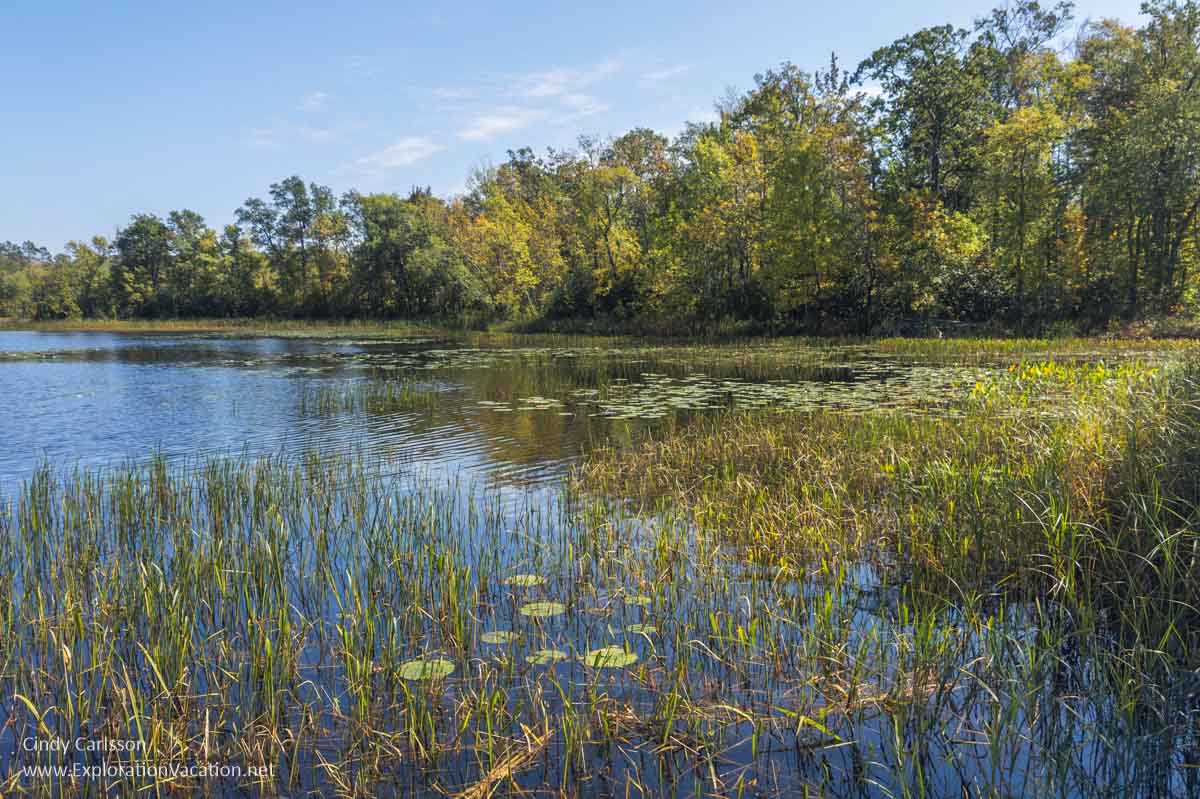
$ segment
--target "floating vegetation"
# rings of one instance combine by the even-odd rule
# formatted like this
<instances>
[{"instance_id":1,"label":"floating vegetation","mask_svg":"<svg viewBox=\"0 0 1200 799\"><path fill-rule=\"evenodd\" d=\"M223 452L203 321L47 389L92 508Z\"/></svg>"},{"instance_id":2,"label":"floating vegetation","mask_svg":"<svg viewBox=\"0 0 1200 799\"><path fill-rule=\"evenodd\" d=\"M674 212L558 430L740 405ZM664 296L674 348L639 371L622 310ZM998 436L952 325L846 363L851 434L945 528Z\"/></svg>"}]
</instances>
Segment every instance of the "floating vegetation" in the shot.
<instances>
[{"instance_id":1,"label":"floating vegetation","mask_svg":"<svg viewBox=\"0 0 1200 799\"><path fill-rule=\"evenodd\" d=\"M653 635L658 633L658 628L653 624L635 623L626 627L627 631L634 634L647 635Z\"/></svg>"},{"instance_id":2,"label":"floating vegetation","mask_svg":"<svg viewBox=\"0 0 1200 799\"><path fill-rule=\"evenodd\" d=\"M802 381L722 379L695 374L677 378L655 373L643 373L635 383L617 379L600 389L575 389L563 402L538 396L522 398L516 407L496 401L479 401L481 407L499 412L525 412L554 411L556 415L583 415L614 420L660 420L672 414L718 411L728 409L774 408L792 410L834 409L852 411L893 408L945 400L946 396L964 393L989 370L974 367L913 365L902 368L887 363L853 363L837 369L821 369Z\"/></svg>"},{"instance_id":3,"label":"floating vegetation","mask_svg":"<svg viewBox=\"0 0 1200 799\"><path fill-rule=\"evenodd\" d=\"M543 585L545 581L542 576L534 574L515 574L505 579L505 584L511 586L525 588L537 587Z\"/></svg>"},{"instance_id":4,"label":"floating vegetation","mask_svg":"<svg viewBox=\"0 0 1200 799\"><path fill-rule=\"evenodd\" d=\"M617 669L627 667L637 662L638 658L637 653L630 652L620 646L608 646L588 651L583 657L583 661L591 668L602 669Z\"/></svg>"},{"instance_id":5,"label":"floating vegetation","mask_svg":"<svg viewBox=\"0 0 1200 799\"><path fill-rule=\"evenodd\" d=\"M625 604L635 606L648 606L652 604L652 601L650 597L643 595L626 595L624 599Z\"/></svg>"},{"instance_id":6,"label":"floating vegetation","mask_svg":"<svg viewBox=\"0 0 1200 799\"><path fill-rule=\"evenodd\" d=\"M532 396L521 399L521 410L535 411L540 410L557 410L563 408L563 402L560 400L547 398L539 396Z\"/></svg>"},{"instance_id":7,"label":"floating vegetation","mask_svg":"<svg viewBox=\"0 0 1200 799\"><path fill-rule=\"evenodd\" d=\"M548 618L561 615L566 612L566 606L562 603L551 601L539 601L524 604L519 608L519 613L524 616L536 618Z\"/></svg>"},{"instance_id":8,"label":"floating vegetation","mask_svg":"<svg viewBox=\"0 0 1200 799\"><path fill-rule=\"evenodd\" d=\"M491 645L504 645L512 643L519 639L519 634L515 632L506 630L496 630L483 633L480 638L483 643Z\"/></svg>"},{"instance_id":9,"label":"floating vegetation","mask_svg":"<svg viewBox=\"0 0 1200 799\"><path fill-rule=\"evenodd\" d=\"M14 368L38 368L41 361L108 364L128 371L121 415L114 414L102 394L81 398L75 394L39 393L39 382L29 381L35 395L24 406L12 408L8 445L0 455L0 479L28 478L42 456L93 466L147 457L157 446L179 458L232 452L297 455L306 448L345 451L363 446L389 458L438 469L465 468L513 484L551 483L562 478L581 453L612 440L632 443L642 436L671 437L681 428L734 410L875 413L902 408L913 414L952 415L976 383L1020 360L1023 350L1066 366L1102 359L1108 364L1195 356L1200 342L1096 340L1037 341L980 340L844 342L787 339L715 345L688 343L637 345L628 340L492 335L393 336L374 338L364 329L348 337L309 339L224 338L205 334L125 337L115 346L110 335L91 347L79 337L31 337L29 352L13 352ZM48 426L94 415L86 434L48 437ZM221 376L196 391L191 368L220 368ZM1037 412L1055 412L1055 403L1044 403ZM153 379L140 365L155 364Z\"/></svg>"},{"instance_id":10,"label":"floating vegetation","mask_svg":"<svg viewBox=\"0 0 1200 799\"><path fill-rule=\"evenodd\" d=\"M398 670L399 676L403 679L416 682L442 679L452 674L456 668L452 661L442 658L429 658L408 661L401 664Z\"/></svg>"},{"instance_id":11,"label":"floating vegetation","mask_svg":"<svg viewBox=\"0 0 1200 799\"><path fill-rule=\"evenodd\" d=\"M541 649L533 652L526 658L527 662L533 665L550 665L561 662L566 661L569 657L567 653L561 650L555 649Z\"/></svg>"}]
</instances>

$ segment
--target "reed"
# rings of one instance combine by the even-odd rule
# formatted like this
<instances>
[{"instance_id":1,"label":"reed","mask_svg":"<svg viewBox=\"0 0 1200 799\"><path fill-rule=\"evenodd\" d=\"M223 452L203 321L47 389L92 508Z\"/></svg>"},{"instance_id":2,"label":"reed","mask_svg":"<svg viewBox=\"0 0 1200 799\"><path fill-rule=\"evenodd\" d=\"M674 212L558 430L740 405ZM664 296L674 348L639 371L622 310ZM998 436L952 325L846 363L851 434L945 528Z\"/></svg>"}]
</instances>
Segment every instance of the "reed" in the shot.
<instances>
[{"instance_id":1,"label":"reed","mask_svg":"<svg viewBox=\"0 0 1200 799\"><path fill-rule=\"evenodd\" d=\"M426 411L439 407L439 386L409 377L382 380L350 381L329 385L311 386L297 395L298 412L302 416L333 416L341 414L357 414L373 416L415 411Z\"/></svg>"}]
</instances>

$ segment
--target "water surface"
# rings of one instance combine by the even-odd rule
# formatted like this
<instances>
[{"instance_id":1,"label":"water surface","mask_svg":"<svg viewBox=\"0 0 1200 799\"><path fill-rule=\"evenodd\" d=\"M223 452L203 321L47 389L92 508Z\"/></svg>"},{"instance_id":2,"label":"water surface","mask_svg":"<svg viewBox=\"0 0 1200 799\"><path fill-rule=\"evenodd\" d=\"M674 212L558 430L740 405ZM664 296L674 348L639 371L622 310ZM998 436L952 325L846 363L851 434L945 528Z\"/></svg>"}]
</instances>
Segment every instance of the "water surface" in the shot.
<instances>
[{"instance_id":1,"label":"water surface","mask_svg":"<svg viewBox=\"0 0 1200 799\"><path fill-rule=\"evenodd\" d=\"M866 408L945 399L972 384L980 368L907 362L861 348L812 349L797 345L794 355L764 364L752 348L716 351L632 343L618 347L521 345L495 346L459 339L411 338L364 340L0 331L0 386L11 400L0 422L0 486L21 482L41 463L91 467L161 454L173 459L319 450L330 453L363 449L399 464L474 473L495 480L537 485L559 477L588 445L634 439L647 428L675 424L728 405ZM395 380L419 381L421 390L436 393L436 401L383 413L314 413L312 399L324 390L350 391Z\"/></svg>"}]
</instances>

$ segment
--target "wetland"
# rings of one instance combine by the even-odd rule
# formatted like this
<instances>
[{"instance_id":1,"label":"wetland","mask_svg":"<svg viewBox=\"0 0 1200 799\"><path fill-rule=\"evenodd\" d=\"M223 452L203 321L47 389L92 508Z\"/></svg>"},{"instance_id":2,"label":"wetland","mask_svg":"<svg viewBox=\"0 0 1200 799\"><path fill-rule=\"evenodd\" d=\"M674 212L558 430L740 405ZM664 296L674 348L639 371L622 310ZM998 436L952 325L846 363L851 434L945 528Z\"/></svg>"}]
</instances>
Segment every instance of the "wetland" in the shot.
<instances>
[{"instance_id":1,"label":"wetland","mask_svg":"<svg viewBox=\"0 0 1200 799\"><path fill-rule=\"evenodd\" d=\"M1191 796L1198 790L1197 497L1200 429L1195 345L1183 341L781 340L713 344L417 331L394 335L271 336L204 333L0 331L0 383L13 398L0 422L0 743L3 792L39 795L644 796ZM103 780L30 779L29 767L113 764L238 764L243 774L203 779L157 770ZM130 740L123 752L24 748L27 740Z\"/></svg>"}]
</instances>

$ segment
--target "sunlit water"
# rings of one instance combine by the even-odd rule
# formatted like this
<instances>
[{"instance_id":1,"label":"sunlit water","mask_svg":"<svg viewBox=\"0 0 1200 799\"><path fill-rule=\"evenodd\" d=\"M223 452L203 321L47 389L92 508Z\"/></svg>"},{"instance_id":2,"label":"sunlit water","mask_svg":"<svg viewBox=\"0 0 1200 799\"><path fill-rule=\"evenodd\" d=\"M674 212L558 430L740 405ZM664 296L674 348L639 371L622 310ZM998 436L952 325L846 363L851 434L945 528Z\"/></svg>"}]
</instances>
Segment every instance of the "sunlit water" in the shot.
<instances>
[{"instance_id":1,"label":"sunlit water","mask_svg":"<svg viewBox=\"0 0 1200 799\"><path fill-rule=\"evenodd\" d=\"M367 451L397 464L458 472L524 486L554 481L591 444L632 440L647 428L675 424L728 405L865 408L947 397L971 384L979 369L905 363L858 349L804 355L789 369L752 367L733 354L713 363L696 363L696 357L684 348L486 347L455 340L401 339L387 341L92 333L0 332L0 387L7 399L0 423L0 485L12 486L26 479L40 463L88 467L143 459L154 453L178 460L224 454ZM322 387L351 388L362 383L416 376L437 400L418 409L375 414L354 413L314 414L303 401Z\"/></svg>"}]
</instances>

